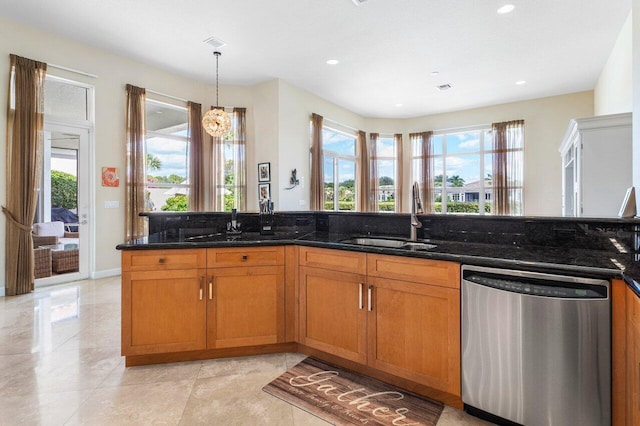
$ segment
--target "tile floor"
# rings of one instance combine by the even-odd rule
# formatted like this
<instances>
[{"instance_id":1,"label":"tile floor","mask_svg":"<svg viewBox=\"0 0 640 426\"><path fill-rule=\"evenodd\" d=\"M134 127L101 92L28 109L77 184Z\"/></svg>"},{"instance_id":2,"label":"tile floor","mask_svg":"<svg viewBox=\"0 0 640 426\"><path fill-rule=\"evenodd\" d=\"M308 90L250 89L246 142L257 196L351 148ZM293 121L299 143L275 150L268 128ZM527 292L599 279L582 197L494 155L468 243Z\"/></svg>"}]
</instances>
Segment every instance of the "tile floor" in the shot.
<instances>
[{"instance_id":1,"label":"tile floor","mask_svg":"<svg viewBox=\"0 0 640 426\"><path fill-rule=\"evenodd\" d=\"M0 298L0 424L6 425L232 425L328 425L323 421L264 392L260 388L305 357L299 354L282 354L125 368L120 352L120 277L115 277L41 288L28 295ZM446 407L438 425L480 425L485 423L450 407Z\"/></svg>"}]
</instances>

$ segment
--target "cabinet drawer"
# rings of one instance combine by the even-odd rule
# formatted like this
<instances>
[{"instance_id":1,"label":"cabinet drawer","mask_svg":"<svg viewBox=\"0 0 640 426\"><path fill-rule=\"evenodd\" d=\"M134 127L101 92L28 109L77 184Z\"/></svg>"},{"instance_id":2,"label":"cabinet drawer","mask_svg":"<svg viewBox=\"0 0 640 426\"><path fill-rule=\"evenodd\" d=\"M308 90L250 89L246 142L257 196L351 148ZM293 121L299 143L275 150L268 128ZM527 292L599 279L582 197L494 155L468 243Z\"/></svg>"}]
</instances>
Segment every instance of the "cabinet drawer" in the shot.
<instances>
[{"instance_id":1,"label":"cabinet drawer","mask_svg":"<svg viewBox=\"0 0 640 426\"><path fill-rule=\"evenodd\" d=\"M460 288L460 265L453 262L426 259L404 258L406 257L368 254L367 257L368 275L377 277L386 278L440 286L458 289Z\"/></svg>"},{"instance_id":2,"label":"cabinet drawer","mask_svg":"<svg viewBox=\"0 0 640 426\"><path fill-rule=\"evenodd\" d=\"M284 247L280 246L270 246L268 247L249 247L235 248L207 249L207 261L206 263L208 268L246 266L263 266L284 265Z\"/></svg>"},{"instance_id":3,"label":"cabinet drawer","mask_svg":"<svg viewBox=\"0 0 640 426\"><path fill-rule=\"evenodd\" d=\"M344 250L339 250L305 247L299 247L299 265L317 268L328 269L336 271L347 272L366 275L366 253L353 252Z\"/></svg>"},{"instance_id":4,"label":"cabinet drawer","mask_svg":"<svg viewBox=\"0 0 640 426\"><path fill-rule=\"evenodd\" d=\"M122 271L174 270L172 269L200 269L206 267L206 253L205 249L178 249L174 250L131 250L122 252Z\"/></svg>"}]
</instances>

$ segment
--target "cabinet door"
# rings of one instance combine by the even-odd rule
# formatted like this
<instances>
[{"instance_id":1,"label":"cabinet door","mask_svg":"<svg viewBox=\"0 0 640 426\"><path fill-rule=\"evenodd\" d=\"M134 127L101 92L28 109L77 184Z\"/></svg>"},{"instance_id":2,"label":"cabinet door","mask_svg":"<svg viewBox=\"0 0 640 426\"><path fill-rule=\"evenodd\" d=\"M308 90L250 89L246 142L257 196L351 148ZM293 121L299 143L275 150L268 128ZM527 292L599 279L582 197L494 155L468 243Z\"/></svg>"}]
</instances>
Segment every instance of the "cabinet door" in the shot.
<instances>
[{"instance_id":1,"label":"cabinet door","mask_svg":"<svg viewBox=\"0 0 640 426\"><path fill-rule=\"evenodd\" d=\"M212 348L224 348L278 343L284 341L284 266L270 266L266 267L226 268L208 269L207 302L207 347Z\"/></svg>"},{"instance_id":2,"label":"cabinet door","mask_svg":"<svg viewBox=\"0 0 640 426\"><path fill-rule=\"evenodd\" d=\"M640 425L640 299L632 290L627 288L627 381L627 424L632 425Z\"/></svg>"},{"instance_id":3,"label":"cabinet door","mask_svg":"<svg viewBox=\"0 0 640 426\"><path fill-rule=\"evenodd\" d=\"M122 276L122 355L136 355L197 350L204 349L206 345L206 302L204 296L204 286L205 270L192 269L182 270L124 272Z\"/></svg>"},{"instance_id":4,"label":"cabinet door","mask_svg":"<svg viewBox=\"0 0 640 426\"><path fill-rule=\"evenodd\" d=\"M300 310L300 340L304 345L350 360L366 364L366 310L364 305L365 291L365 276L322 269L310 268L300 266L299 272L300 298L299 302Z\"/></svg>"},{"instance_id":5,"label":"cabinet door","mask_svg":"<svg viewBox=\"0 0 640 426\"><path fill-rule=\"evenodd\" d=\"M377 369L456 395L460 395L460 290L373 277L369 277L369 285L373 290L373 298L368 318L369 348L369 365Z\"/></svg>"}]
</instances>

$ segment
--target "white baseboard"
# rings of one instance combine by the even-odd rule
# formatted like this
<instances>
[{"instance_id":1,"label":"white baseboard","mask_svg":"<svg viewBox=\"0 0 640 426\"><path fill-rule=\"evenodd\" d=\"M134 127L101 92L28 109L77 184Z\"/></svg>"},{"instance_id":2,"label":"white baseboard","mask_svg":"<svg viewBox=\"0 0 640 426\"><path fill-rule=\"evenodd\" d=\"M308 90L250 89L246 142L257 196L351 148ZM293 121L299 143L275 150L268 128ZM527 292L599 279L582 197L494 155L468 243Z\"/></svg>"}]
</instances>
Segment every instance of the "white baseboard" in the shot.
<instances>
[{"instance_id":1,"label":"white baseboard","mask_svg":"<svg viewBox=\"0 0 640 426\"><path fill-rule=\"evenodd\" d=\"M93 272L90 276L91 279L97 279L104 278L121 275L121 268L114 268L114 269L98 271Z\"/></svg>"}]
</instances>

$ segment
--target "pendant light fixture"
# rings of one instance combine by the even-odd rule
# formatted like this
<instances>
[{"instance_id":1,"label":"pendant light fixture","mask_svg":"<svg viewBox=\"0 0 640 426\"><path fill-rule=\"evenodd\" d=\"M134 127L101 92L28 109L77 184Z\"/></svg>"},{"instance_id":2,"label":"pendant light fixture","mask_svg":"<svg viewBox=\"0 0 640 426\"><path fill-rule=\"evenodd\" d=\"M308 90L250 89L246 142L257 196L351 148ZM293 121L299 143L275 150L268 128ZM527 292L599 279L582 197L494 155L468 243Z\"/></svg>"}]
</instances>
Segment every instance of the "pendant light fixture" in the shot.
<instances>
[{"instance_id":1,"label":"pendant light fixture","mask_svg":"<svg viewBox=\"0 0 640 426\"><path fill-rule=\"evenodd\" d=\"M214 137L223 137L228 133L231 127L231 123L229 115L224 109L219 107L218 96L218 60L221 55L221 52L215 51L213 53L216 58L216 106L212 109L206 112L203 118L202 123L204 130L210 135Z\"/></svg>"}]
</instances>

